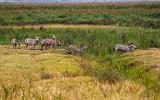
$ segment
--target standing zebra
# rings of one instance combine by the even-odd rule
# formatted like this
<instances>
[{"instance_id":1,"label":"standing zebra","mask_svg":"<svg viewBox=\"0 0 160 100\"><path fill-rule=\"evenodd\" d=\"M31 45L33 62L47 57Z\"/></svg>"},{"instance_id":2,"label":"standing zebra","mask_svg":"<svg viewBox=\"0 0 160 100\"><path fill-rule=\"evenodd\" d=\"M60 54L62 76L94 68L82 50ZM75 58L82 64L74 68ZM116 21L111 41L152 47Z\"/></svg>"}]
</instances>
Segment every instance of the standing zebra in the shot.
<instances>
[{"instance_id":1,"label":"standing zebra","mask_svg":"<svg viewBox=\"0 0 160 100\"><path fill-rule=\"evenodd\" d=\"M58 46L61 46L62 44L61 40L58 40L56 38L52 44L51 43L52 47L53 48L54 48Z\"/></svg>"},{"instance_id":2,"label":"standing zebra","mask_svg":"<svg viewBox=\"0 0 160 100\"><path fill-rule=\"evenodd\" d=\"M43 50L43 46L45 46L45 49L47 49L49 45L49 41L48 43L47 39L42 39L41 44L41 50Z\"/></svg>"},{"instance_id":3,"label":"standing zebra","mask_svg":"<svg viewBox=\"0 0 160 100\"><path fill-rule=\"evenodd\" d=\"M131 43L128 45L117 44L114 49L116 52L127 52L132 51L136 49L136 45L133 43Z\"/></svg>"},{"instance_id":4,"label":"standing zebra","mask_svg":"<svg viewBox=\"0 0 160 100\"><path fill-rule=\"evenodd\" d=\"M82 45L78 46L80 45L75 45L71 44L68 48L68 51L66 51L70 54L75 54L82 53L84 49L88 48L87 47L86 45Z\"/></svg>"},{"instance_id":5,"label":"standing zebra","mask_svg":"<svg viewBox=\"0 0 160 100\"><path fill-rule=\"evenodd\" d=\"M19 50L20 48L20 41L16 39L12 39L11 42L11 43L13 47L13 49L17 49L17 45Z\"/></svg>"},{"instance_id":6,"label":"standing zebra","mask_svg":"<svg viewBox=\"0 0 160 100\"><path fill-rule=\"evenodd\" d=\"M28 45L33 46L34 50L35 49L35 45L38 44L39 40L39 36L38 38L37 35L35 39L29 38L25 39L26 48L28 48Z\"/></svg>"},{"instance_id":7,"label":"standing zebra","mask_svg":"<svg viewBox=\"0 0 160 100\"><path fill-rule=\"evenodd\" d=\"M49 49L51 45L54 49L56 46L61 46L61 44L62 44L60 40L55 39L51 38L47 38L49 39L43 39L41 42L41 50L43 50L43 46L45 46L46 50L49 46Z\"/></svg>"}]
</instances>

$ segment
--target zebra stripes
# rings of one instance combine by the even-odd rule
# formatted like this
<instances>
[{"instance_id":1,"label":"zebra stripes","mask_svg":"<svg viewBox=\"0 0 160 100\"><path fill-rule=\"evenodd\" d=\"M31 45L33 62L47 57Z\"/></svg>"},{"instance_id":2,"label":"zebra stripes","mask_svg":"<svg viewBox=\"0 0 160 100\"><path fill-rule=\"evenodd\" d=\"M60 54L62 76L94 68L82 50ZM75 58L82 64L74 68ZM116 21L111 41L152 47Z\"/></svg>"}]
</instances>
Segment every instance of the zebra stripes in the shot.
<instances>
[{"instance_id":1,"label":"zebra stripes","mask_svg":"<svg viewBox=\"0 0 160 100\"><path fill-rule=\"evenodd\" d=\"M61 46L61 44L62 44L60 40L55 39L51 38L47 38L49 39L43 39L41 42L41 50L43 50L43 46L45 46L46 50L49 46L49 49L51 45L53 49L54 48L57 46Z\"/></svg>"},{"instance_id":2,"label":"zebra stripes","mask_svg":"<svg viewBox=\"0 0 160 100\"><path fill-rule=\"evenodd\" d=\"M28 45L33 46L34 50L35 49L35 45L38 44L39 40L39 37L34 38L36 39L28 38L25 40L26 48L28 48Z\"/></svg>"},{"instance_id":3,"label":"zebra stripes","mask_svg":"<svg viewBox=\"0 0 160 100\"><path fill-rule=\"evenodd\" d=\"M68 51L67 52L71 54L75 54L82 53L83 50L87 48L87 46L85 45L79 45L81 46L71 44L68 48Z\"/></svg>"},{"instance_id":4,"label":"zebra stripes","mask_svg":"<svg viewBox=\"0 0 160 100\"><path fill-rule=\"evenodd\" d=\"M47 50L49 43L46 39L42 39L41 44L41 50L43 50L43 46L45 46L45 50L46 48Z\"/></svg>"},{"instance_id":5,"label":"zebra stripes","mask_svg":"<svg viewBox=\"0 0 160 100\"><path fill-rule=\"evenodd\" d=\"M132 51L136 49L136 46L132 43L128 45L117 44L114 49L116 52L127 52Z\"/></svg>"},{"instance_id":6,"label":"zebra stripes","mask_svg":"<svg viewBox=\"0 0 160 100\"><path fill-rule=\"evenodd\" d=\"M41 50L43 50L44 45L47 50L49 46L49 49L51 45L53 48L57 46L61 46L61 44L62 44L60 40L54 39L56 38L50 37L52 38L42 39L41 44ZM132 43L128 45L118 44L114 47L114 51L119 52L128 52L132 51L136 49L136 45L133 43ZM82 53L85 48L86 50L87 46L85 45L74 45L72 44L68 47L67 52L67 53L71 54L75 54ZM39 40L39 37L34 38L36 39L28 38L25 39L26 48L30 45L31 47L32 45L35 50L35 46L38 44ZM11 43L13 47L13 49L17 49L17 45L19 49L20 47L20 41L14 38L14 39L11 40Z\"/></svg>"}]
</instances>

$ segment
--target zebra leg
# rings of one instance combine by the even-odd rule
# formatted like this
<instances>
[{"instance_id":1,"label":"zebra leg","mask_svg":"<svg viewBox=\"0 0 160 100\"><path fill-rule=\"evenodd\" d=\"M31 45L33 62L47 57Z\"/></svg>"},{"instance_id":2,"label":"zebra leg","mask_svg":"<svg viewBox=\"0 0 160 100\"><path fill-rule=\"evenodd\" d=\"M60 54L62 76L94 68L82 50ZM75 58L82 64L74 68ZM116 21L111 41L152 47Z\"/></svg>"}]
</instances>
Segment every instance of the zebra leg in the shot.
<instances>
[{"instance_id":1,"label":"zebra leg","mask_svg":"<svg viewBox=\"0 0 160 100\"><path fill-rule=\"evenodd\" d=\"M13 47L14 50L14 45L12 45Z\"/></svg>"},{"instance_id":2,"label":"zebra leg","mask_svg":"<svg viewBox=\"0 0 160 100\"><path fill-rule=\"evenodd\" d=\"M35 45L33 45L33 49L35 49Z\"/></svg>"},{"instance_id":3,"label":"zebra leg","mask_svg":"<svg viewBox=\"0 0 160 100\"><path fill-rule=\"evenodd\" d=\"M47 50L48 49L48 45L46 43L45 45L45 49Z\"/></svg>"},{"instance_id":4,"label":"zebra leg","mask_svg":"<svg viewBox=\"0 0 160 100\"><path fill-rule=\"evenodd\" d=\"M28 44L26 44L26 50L28 48Z\"/></svg>"},{"instance_id":5,"label":"zebra leg","mask_svg":"<svg viewBox=\"0 0 160 100\"><path fill-rule=\"evenodd\" d=\"M18 49L20 49L20 43L18 46Z\"/></svg>"},{"instance_id":6,"label":"zebra leg","mask_svg":"<svg viewBox=\"0 0 160 100\"><path fill-rule=\"evenodd\" d=\"M76 55L76 52L74 51L72 51L72 54Z\"/></svg>"},{"instance_id":7,"label":"zebra leg","mask_svg":"<svg viewBox=\"0 0 160 100\"><path fill-rule=\"evenodd\" d=\"M17 49L17 44L15 44L15 49Z\"/></svg>"},{"instance_id":8,"label":"zebra leg","mask_svg":"<svg viewBox=\"0 0 160 100\"><path fill-rule=\"evenodd\" d=\"M41 46L41 50L43 50L43 43Z\"/></svg>"}]
</instances>

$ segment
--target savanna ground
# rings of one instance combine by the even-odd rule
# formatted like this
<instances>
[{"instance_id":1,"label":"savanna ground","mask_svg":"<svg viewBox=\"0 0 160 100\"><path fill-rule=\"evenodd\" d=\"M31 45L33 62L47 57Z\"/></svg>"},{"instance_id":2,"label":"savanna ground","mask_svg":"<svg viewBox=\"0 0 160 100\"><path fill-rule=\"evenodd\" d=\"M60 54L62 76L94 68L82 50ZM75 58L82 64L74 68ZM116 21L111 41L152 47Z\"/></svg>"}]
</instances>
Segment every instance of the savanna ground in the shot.
<instances>
[{"instance_id":1,"label":"savanna ground","mask_svg":"<svg viewBox=\"0 0 160 100\"><path fill-rule=\"evenodd\" d=\"M84 70L84 66L96 66L94 65L100 66L94 61L89 61L83 58L72 55L66 55L63 49L50 50L46 51L36 50L26 50L25 48L18 50L13 50L11 46L5 45L0 47L0 67L1 65L0 72L1 77L0 80L1 84L0 93L1 99L73 99L71 100L78 99L147 99L148 97L145 93L147 90L145 86L136 82L127 79L123 79L119 81L114 83L106 82L101 82L94 77L85 75ZM127 58L136 58L136 61L130 62L130 67L134 67L127 71L133 70L132 74L137 68L140 64L146 65L145 69L154 75L159 77L160 57L160 50L138 50L128 54ZM49 79L42 79L41 73L44 72L54 76ZM159 95L156 96L149 96L149 100L150 99L158 99ZM121 59L126 59L125 57Z\"/></svg>"},{"instance_id":2,"label":"savanna ground","mask_svg":"<svg viewBox=\"0 0 160 100\"><path fill-rule=\"evenodd\" d=\"M95 100L106 99L152 99L160 99L160 31L159 27L160 3L108 3L102 3L94 4L96 3L64 4L44 4L38 3L34 4L28 3L25 4L21 3L14 4L6 3L1 3L0 6L0 45L0 99L43 99L41 100L50 99L55 99L59 100L63 99L80 100L84 99L86 100L97 99ZM45 51L39 50L40 45L36 46L37 50L30 50L25 48L24 42L25 38L39 36L41 39L50 37L54 33L58 39L62 40L63 45L55 49L43 50ZM138 50L122 54L115 53L112 48L118 43L129 44L128 43L133 42L137 45ZM68 55L65 51L70 44L86 44L88 48L80 55ZM18 38L22 44L21 49L13 50L11 45L9 45L12 38Z\"/></svg>"}]
</instances>

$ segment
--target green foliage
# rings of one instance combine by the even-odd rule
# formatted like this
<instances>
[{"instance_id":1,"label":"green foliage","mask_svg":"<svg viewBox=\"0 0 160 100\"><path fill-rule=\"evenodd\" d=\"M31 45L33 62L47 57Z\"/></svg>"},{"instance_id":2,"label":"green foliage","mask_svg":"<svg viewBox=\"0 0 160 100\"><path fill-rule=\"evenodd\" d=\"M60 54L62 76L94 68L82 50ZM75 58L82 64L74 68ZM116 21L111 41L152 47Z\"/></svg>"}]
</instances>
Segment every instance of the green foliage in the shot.
<instances>
[{"instance_id":1,"label":"green foliage","mask_svg":"<svg viewBox=\"0 0 160 100\"><path fill-rule=\"evenodd\" d=\"M6 3L8 4L1 3L0 6L0 25L5 25L16 24L20 25L27 24L52 24L50 23L56 24L54 23L63 24L80 24L109 25L130 26L139 26L148 28L159 28L160 26L160 3L91 3L83 4L85 3L67 4L58 4L56 3L50 4L34 3L36 4L26 3L19 3L12 5L14 4Z\"/></svg>"},{"instance_id":2,"label":"green foliage","mask_svg":"<svg viewBox=\"0 0 160 100\"><path fill-rule=\"evenodd\" d=\"M56 34L57 37L63 41L63 46L66 47L71 44L75 43L76 44L84 44L88 45L89 49L86 51L92 54L99 55L103 54L104 55L113 51L113 47L118 43L127 44L131 42L134 42L138 47L139 48L160 47L160 38L159 40L160 35L160 33L159 35L160 30L145 29L137 28L131 27L133 28L115 28L107 30L108 29L101 29L103 30L97 29L42 29L44 28L36 29L24 29L26 28L18 29L0 29L0 33L1 35L0 40L0 44L9 44L10 40L15 37L16 37L22 41L22 42L27 38L29 37L34 38L35 36L39 36L41 39L50 37L53 35L51 34Z\"/></svg>"},{"instance_id":3,"label":"green foliage","mask_svg":"<svg viewBox=\"0 0 160 100\"><path fill-rule=\"evenodd\" d=\"M88 47L83 56L89 59L93 59L100 63L100 66L94 66L96 67L91 66L87 69L86 74L95 76L102 81L104 81L115 82L120 80L123 79L123 75L132 80L144 80L141 83L151 88L156 86L151 86L147 84L157 84L157 79L153 78L147 83L145 83L149 81L146 81L145 76L139 77L139 75L143 69L139 68L134 70L130 69L128 69L128 65L126 65L130 62L128 60L124 60L116 61L117 57L119 58L119 55L115 54L113 50L114 46L119 43L125 44L129 44L131 42L135 43L138 47L139 49L141 48L160 47L160 33L159 35L160 30L147 29L137 28L115 28L107 30L105 29L52 29L2 29L0 30L0 34L2 34L2 37L0 37L0 43L3 44L9 44L9 41L15 36L23 42L25 38L30 37L34 38L37 34L41 39L50 37L54 33L58 39L62 40L63 45L62 48L66 48L71 44L86 44ZM149 75L150 78L153 75Z\"/></svg>"}]
</instances>

